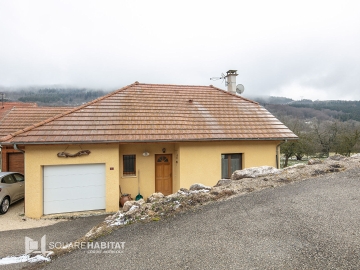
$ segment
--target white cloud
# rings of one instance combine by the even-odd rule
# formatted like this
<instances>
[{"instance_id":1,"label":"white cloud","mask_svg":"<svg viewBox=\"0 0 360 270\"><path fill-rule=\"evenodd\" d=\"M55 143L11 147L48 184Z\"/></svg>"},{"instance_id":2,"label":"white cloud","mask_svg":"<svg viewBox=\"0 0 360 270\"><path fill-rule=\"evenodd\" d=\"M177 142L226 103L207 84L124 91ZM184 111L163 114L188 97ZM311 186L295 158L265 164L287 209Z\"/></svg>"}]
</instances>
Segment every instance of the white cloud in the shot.
<instances>
[{"instance_id":1,"label":"white cloud","mask_svg":"<svg viewBox=\"0 0 360 270\"><path fill-rule=\"evenodd\" d=\"M65 84L88 87L120 88L137 80L141 82L206 85L213 84L218 87L224 88L220 81L212 82L208 79L230 69L238 69L238 82L245 85L246 90L258 94L271 94L279 96L287 86L296 84L303 89L313 89L303 97L317 99L317 93L324 93L323 99L337 99L343 97L337 93L347 91L350 99L360 99L359 59L360 35L360 1L231 1L145 1L96 1L14 0L0 2L0 35L2 39L0 54L0 86L55 84Z\"/></svg>"}]
</instances>

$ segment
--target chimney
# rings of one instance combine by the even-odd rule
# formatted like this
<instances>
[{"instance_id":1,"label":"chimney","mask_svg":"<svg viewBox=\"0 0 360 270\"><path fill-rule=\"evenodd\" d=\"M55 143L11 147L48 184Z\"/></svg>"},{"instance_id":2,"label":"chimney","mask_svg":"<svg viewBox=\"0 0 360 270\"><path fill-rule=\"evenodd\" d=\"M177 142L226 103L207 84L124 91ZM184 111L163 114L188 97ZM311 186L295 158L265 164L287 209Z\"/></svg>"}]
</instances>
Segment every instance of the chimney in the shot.
<instances>
[{"instance_id":1,"label":"chimney","mask_svg":"<svg viewBox=\"0 0 360 270\"><path fill-rule=\"evenodd\" d=\"M227 78L227 82L228 92L235 94L236 92L236 76L238 76L237 71L238 70L229 70L228 69L227 74L225 77Z\"/></svg>"}]
</instances>

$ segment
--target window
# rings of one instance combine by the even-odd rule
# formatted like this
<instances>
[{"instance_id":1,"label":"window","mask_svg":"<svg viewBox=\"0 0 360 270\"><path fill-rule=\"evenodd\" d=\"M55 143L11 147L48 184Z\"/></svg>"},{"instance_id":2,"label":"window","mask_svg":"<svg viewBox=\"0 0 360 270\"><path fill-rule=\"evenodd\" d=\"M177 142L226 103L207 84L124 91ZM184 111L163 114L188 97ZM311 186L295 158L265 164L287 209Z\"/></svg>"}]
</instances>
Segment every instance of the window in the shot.
<instances>
[{"instance_id":1,"label":"window","mask_svg":"<svg viewBox=\"0 0 360 270\"><path fill-rule=\"evenodd\" d=\"M20 174L13 174L13 175L17 182L21 182L24 181L24 176Z\"/></svg>"},{"instance_id":2,"label":"window","mask_svg":"<svg viewBox=\"0 0 360 270\"><path fill-rule=\"evenodd\" d=\"M235 170L241 170L242 168L242 154L222 154L221 157L221 175L222 179L230 179L230 178L232 174Z\"/></svg>"},{"instance_id":3,"label":"window","mask_svg":"<svg viewBox=\"0 0 360 270\"><path fill-rule=\"evenodd\" d=\"M136 175L136 155L124 155L123 158L123 175Z\"/></svg>"},{"instance_id":4,"label":"window","mask_svg":"<svg viewBox=\"0 0 360 270\"><path fill-rule=\"evenodd\" d=\"M8 184L12 184L16 182L12 176L11 175L7 175L5 176L4 176L1 182L4 183Z\"/></svg>"}]
</instances>

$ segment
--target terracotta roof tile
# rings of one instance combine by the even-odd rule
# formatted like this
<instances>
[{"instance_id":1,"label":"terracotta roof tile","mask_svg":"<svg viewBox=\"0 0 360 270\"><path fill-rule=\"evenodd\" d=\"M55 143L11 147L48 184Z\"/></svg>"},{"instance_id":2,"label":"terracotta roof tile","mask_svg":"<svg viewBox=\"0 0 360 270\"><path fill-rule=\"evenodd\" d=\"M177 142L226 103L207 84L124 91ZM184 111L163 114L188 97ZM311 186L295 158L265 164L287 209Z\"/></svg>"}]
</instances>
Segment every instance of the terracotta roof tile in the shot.
<instances>
[{"instance_id":1,"label":"terracotta roof tile","mask_svg":"<svg viewBox=\"0 0 360 270\"><path fill-rule=\"evenodd\" d=\"M15 107L37 107L37 104L35 103L31 103L13 102L3 102L5 103L0 103L0 121Z\"/></svg>"},{"instance_id":2,"label":"terracotta roof tile","mask_svg":"<svg viewBox=\"0 0 360 270\"><path fill-rule=\"evenodd\" d=\"M36 107L31 102L27 107L20 103L21 107L18 106L20 104L16 103L17 106L6 106L9 110L0 120L0 138L15 132L19 133L21 129L25 131L32 129L34 124L35 124L71 109L71 107ZM33 131L37 134L39 131Z\"/></svg>"},{"instance_id":3,"label":"terracotta roof tile","mask_svg":"<svg viewBox=\"0 0 360 270\"><path fill-rule=\"evenodd\" d=\"M98 99L39 123L30 128L7 137L8 143L14 142L19 143L59 143L82 142L120 142L181 141L212 140L240 140L261 139L268 140L297 139L296 135L265 109L257 103L211 86L194 86L147 84L134 83Z\"/></svg>"}]
</instances>

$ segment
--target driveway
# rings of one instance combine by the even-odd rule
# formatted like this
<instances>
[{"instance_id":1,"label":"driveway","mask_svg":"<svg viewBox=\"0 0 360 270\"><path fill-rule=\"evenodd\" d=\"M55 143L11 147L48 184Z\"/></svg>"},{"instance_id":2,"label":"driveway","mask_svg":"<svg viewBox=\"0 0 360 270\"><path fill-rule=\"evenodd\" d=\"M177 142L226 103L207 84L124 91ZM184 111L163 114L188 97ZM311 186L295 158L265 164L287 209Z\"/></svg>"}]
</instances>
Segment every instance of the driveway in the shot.
<instances>
[{"instance_id":1,"label":"driveway","mask_svg":"<svg viewBox=\"0 0 360 270\"><path fill-rule=\"evenodd\" d=\"M41 219L39 220L27 218L24 215L24 200L21 200L11 205L7 213L0 216L0 232L4 231L22 229L34 228L46 226L54 224L64 220L48 219Z\"/></svg>"},{"instance_id":2,"label":"driveway","mask_svg":"<svg viewBox=\"0 0 360 270\"><path fill-rule=\"evenodd\" d=\"M341 172L290 184L282 187L255 192L226 201L209 204L195 211L182 214L175 217L145 224L135 224L121 228L113 233L95 241L108 242L125 242L124 252L120 254L91 253L86 250L78 250L59 258L48 264L44 265L45 269L217 269L360 269L360 169Z\"/></svg>"}]
</instances>

